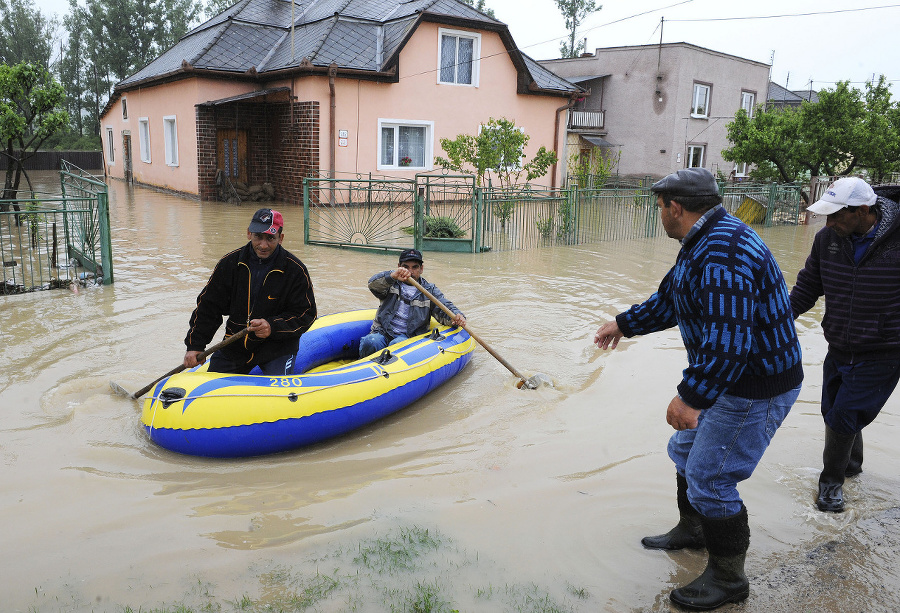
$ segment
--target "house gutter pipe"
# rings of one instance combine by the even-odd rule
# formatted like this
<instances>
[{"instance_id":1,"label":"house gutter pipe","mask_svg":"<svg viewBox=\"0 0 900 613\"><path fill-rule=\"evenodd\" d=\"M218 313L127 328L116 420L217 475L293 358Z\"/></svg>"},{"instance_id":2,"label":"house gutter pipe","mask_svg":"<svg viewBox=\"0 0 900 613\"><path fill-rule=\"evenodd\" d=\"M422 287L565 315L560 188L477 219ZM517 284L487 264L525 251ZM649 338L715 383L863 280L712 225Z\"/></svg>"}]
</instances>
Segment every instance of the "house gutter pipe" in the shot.
<instances>
[{"instance_id":1,"label":"house gutter pipe","mask_svg":"<svg viewBox=\"0 0 900 613\"><path fill-rule=\"evenodd\" d=\"M329 133L330 137L329 166L330 178L335 178L336 154L335 148L336 140L336 105L335 78L337 70L337 64L332 62L329 67L328 71L329 81L330 103Z\"/></svg>"},{"instance_id":2,"label":"house gutter pipe","mask_svg":"<svg viewBox=\"0 0 900 613\"><path fill-rule=\"evenodd\" d=\"M559 151L560 113L573 107L575 100L575 93L569 99L566 105L561 106L556 110L554 132L554 152L559 160ZM552 165L551 188L553 191L557 186L557 173L558 161Z\"/></svg>"}]
</instances>

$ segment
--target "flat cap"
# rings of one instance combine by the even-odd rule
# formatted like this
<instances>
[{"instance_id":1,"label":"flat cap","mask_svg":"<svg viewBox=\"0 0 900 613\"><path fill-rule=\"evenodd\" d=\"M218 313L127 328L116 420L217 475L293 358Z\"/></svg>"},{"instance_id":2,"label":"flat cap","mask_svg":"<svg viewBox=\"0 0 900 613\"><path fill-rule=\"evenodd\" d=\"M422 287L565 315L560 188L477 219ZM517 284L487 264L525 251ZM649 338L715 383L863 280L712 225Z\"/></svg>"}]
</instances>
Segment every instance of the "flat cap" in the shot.
<instances>
[{"instance_id":1,"label":"flat cap","mask_svg":"<svg viewBox=\"0 0 900 613\"><path fill-rule=\"evenodd\" d=\"M696 196L719 195L718 186L712 173L704 168L685 168L677 171L665 177L651 186L650 191L666 193L673 196Z\"/></svg>"}]
</instances>

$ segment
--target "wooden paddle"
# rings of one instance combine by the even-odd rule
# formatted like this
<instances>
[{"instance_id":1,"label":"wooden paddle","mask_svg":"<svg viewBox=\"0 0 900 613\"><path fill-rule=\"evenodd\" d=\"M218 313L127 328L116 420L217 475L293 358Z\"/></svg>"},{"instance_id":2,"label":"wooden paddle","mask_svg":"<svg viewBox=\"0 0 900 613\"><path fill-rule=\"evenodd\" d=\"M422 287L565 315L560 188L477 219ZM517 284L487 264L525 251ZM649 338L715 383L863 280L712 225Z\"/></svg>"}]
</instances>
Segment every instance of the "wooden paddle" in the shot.
<instances>
[{"instance_id":1,"label":"wooden paddle","mask_svg":"<svg viewBox=\"0 0 900 613\"><path fill-rule=\"evenodd\" d=\"M123 395L132 399L136 399L140 397L150 390L153 386L163 379L183 371L187 368L182 364L159 377L144 387L133 394L130 393L122 387L114 382L110 380L110 386L114 392ZM245 328L204 351L197 356L198 362L202 362L207 357L216 351L223 348L247 335L250 331L249 327Z\"/></svg>"},{"instance_id":2,"label":"wooden paddle","mask_svg":"<svg viewBox=\"0 0 900 613\"><path fill-rule=\"evenodd\" d=\"M471 337L513 374L518 378L517 388L521 389L523 386L527 389L537 389L541 382L536 377L526 378L513 366L502 357L494 350L474 332L467 325L465 329ZM413 285L451 318L457 316L418 282L414 278L410 277L406 281Z\"/></svg>"}]
</instances>

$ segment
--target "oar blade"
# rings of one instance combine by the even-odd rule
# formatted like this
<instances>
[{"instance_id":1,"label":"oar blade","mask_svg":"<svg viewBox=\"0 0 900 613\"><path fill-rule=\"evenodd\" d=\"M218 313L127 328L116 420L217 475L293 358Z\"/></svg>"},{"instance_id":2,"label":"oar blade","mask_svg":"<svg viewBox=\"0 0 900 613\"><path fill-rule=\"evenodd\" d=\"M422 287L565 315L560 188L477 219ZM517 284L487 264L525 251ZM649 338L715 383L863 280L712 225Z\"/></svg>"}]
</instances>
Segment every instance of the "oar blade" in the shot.
<instances>
[{"instance_id":1,"label":"oar blade","mask_svg":"<svg viewBox=\"0 0 900 613\"><path fill-rule=\"evenodd\" d=\"M135 399L134 395L118 384L111 380L109 383L112 391L119 395L127 397L131 399Z\"/></svg>"}]
</instances>

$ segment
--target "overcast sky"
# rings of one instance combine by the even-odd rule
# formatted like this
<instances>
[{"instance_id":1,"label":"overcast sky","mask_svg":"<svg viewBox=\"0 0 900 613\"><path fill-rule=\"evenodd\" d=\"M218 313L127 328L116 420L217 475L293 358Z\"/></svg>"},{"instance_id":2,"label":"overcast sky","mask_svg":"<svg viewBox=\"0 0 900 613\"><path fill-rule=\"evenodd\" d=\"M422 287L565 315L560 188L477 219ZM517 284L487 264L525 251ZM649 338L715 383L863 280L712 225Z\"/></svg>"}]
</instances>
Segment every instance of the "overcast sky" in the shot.
<instances>
[{"instance_id":1,"label":"overcast sky","mask_svg":"<svg viewBox=\"0 0 900 613\"><path fill-rule=\"evenodd\" d=\"M832 87L837 80L849 80L862 90L864 82L883 74L891 82L895 100L900 98L900 43L896 32L900 20L900 3L886 0L755 0L749 3L717 0L600 0L604 8L587 18L580 28L578 39L587 38L587 48L658 43L660 39L660 22L664 19L662 42L685 42L772 65L772 80L793 90L808 89L811 81L813 89ZM507 23L518 46L536 60L559 57L559 41L567 35L565 25L554 0L486 0L500 21ZM35 0L43 13L64 14L68 9L68 0Z\"/></svg>"},{"instance_id":2,"label":"overcast sky","mask_svg":"<svg viewBox=\"0 0 900 613\"><path fill-rule=\"evenodd\" d=\"M784 86L789 77L788 89L807 89L811 79L815 90L833 86L835 82L848 79L862 90L864 82L883 74L894 83L891 90L897 100L900 87L900 43L896 32L900 21L900 3L882 0L754 0L750 3L716 0L601 0L602 9L584 20L579 39L587 38L587 48L659 43L660 23L664 17L662 42L685 42L772 65L772 80ZM519 47L535 59L559 57L559 38L566 33L565 23L553 0L486 0L499 19L507 24Z\"/></svg>"}]
</instances>

